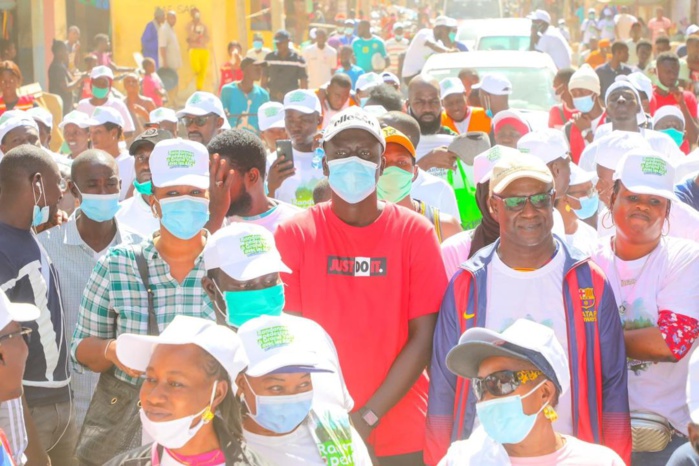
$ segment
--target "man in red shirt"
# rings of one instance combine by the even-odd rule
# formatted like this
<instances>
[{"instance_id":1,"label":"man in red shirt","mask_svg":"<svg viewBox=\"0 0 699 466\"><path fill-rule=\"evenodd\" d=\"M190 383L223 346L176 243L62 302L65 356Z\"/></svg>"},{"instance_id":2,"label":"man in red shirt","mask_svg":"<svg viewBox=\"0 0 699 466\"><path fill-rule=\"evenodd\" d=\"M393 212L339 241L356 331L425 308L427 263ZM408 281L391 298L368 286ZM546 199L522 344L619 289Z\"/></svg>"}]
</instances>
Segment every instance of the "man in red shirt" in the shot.
<instances>
[{"instance_id":1,"label":"man in red shirt","mask_svg":"<svg viewBox=\"0 0 699 466\"><path fill-rule=\"evenodd\" d=\"M699 133L699 126L697 123L697 100L693 93L682 89L679 85L679 80L680 64L678 56L670 51L659 55L656 61L657 84L654 88L652 97L650 103L650 111L651 115L655 115L656 110L666 105L679 106L684 116L686 124L686 133L687 137L681 148L686 154L692 145L696 144Z\"/></svg>"},{"instance_id":2,"label":"man in red shirt","mask_svg":"<svg viewBox=\"0 0 699 466\"><path fill-rule=\"evenodd\" d=\"M425 218L411 210L377 200L376 185L385 165L383 154L386 145L378 120L358 107L351 107L335 115L325 131L323 169L332 191L331 200L314 206L280 225L275 233L276 243L284 261L293 272L281 275L285 285L286 311L298 313L319 323L332 338L336 346L346 383L355 403L352 421L383 466L403 466L422 465L428 382L424 370L429 361L436 316L447 281L434 229Z\"/></svg>"}]
</instances>

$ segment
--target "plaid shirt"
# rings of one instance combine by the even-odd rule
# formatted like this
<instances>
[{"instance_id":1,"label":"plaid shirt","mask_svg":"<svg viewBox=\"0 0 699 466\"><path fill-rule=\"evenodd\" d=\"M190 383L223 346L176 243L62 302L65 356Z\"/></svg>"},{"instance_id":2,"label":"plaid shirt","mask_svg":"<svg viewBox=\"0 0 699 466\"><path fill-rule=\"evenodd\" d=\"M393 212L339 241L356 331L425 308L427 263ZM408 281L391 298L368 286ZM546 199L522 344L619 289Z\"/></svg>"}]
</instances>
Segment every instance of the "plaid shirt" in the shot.
<instances>
[{"instance_id":1,"label":"plaid shirt","mask_svg":"<svg viewBox=\"0 0 699 466\"><path fill-rule=\"evenodd\" d=\"M110 250L108 254L97 263L86 286L80 307L77 326L74 333L71 348L71 355L76 364L76 370L83 370L76 358L76 350L83 338L94 337L105 339L112 339L124 333L148 334L148 300L146 291L140 276L132 247L128 246L119 246ZM194 267L180 285L170 274L170 267L160 256L155 248L152 237L142 244L143 252L148 264L148 277L154 297L154 307L160 332L178 315L184 315L215 320L215 315L200 281L206 275L202 254L196 259ZM115 377L133 384L138 384L138 379L130 377L120 370L116 368Z\"/></svg>"}]
</instances>

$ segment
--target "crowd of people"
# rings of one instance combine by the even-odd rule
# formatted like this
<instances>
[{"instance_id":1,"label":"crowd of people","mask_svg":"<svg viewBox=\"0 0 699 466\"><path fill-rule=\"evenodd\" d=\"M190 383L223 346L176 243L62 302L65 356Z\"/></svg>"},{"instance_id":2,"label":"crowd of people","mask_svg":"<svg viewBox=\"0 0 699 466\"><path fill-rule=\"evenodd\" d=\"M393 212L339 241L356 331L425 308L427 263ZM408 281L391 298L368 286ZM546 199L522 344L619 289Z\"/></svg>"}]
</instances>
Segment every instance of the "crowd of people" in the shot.
<instances>
[{"instance_id":1,"label":"crowd of people","mask_svg":"<svg viewBox=\"0 0 699 466\"><path fill-rule=\"evenodd\" d=\"M70 27L68 41L54 41L49 91L63 99L62 120L19 91L23 74L12 60L0 65L0 465L308 465L451 466L512 465L699 466L699 223L699 123L694 83L699 73L699 26L688 26L682 47L670 51L670 24L660 8L646 26L624 9L592 12L582 24L579 53L544 9L531 13L531 50L549 54L558 69L551 91L560 101L550 109L548 127L537 127L522 110L509 106L514 87L507 75L467 69L440 81L422 71L429 55L468 51L456 38L457 20L439 15L418 31L394 18L377 31L371 21L338 15L332 28L314 27L308 44L296 44L289 30L275 32L273 50L257 35L249 52L231 42L217 95L204 90L209 62L209 31L194 8L186 37L197 88L181 106L162 82L176 83L181 55L173 29L178 15L158 9L144 32L142 72L112 62L108 35L97 35L87 70L76 60L80 31ZM58 154L49 148L56 130L65 140Z\"/></svg>"}]
</instances>

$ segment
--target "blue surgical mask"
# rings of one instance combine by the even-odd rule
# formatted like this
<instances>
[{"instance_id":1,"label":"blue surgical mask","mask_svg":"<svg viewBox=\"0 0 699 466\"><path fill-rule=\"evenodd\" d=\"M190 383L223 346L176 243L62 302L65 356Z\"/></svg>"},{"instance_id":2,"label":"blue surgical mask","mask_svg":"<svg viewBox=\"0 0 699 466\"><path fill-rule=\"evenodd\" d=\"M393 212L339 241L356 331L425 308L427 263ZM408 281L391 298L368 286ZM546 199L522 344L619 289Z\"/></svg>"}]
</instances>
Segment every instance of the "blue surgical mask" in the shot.
<instances>
[{"instance_id":1,"label":"blue surgical mask","mask_svg":"<svg viewBox=\"0 0 699 466\"><path fill-rule=\"evenodd\" d=\"M263 48L263 42L261 41L253 41L253 47L254 49L259 51L260 50Z\"/></svg>"},{"instance_id":2,"label":"blue surgical mask","mask_svg":"<svg viewBox=\"0 0 699 466\"><path fill-rule=\"evenodd\" d=\"M523 410L522 400L530 395L540 387L546 381L543 381L524 396L519 395L502 397L477 403L476 408L478 419L489 437L501 444L517 444L523 441L529 434L535 425L538 415L548 403L544 404L538 412L531 415L526 415Z\"/></svg>"},{"instance_id":3,"label":"blue surgical mask","mask_svg":"<svg viewBox=\"0 0 699 466\"><path fill-rule=\"evenodd\" d=\"M228 324L236 328L238 328L249 320L263 315L276 316L281 315L285 302L283 285L279 284L265 289L244 291L228 291L222 292L215 281L214 284L219 292L223 297L226 304L226 312L224 313L219 310L225 317ZM214 303L217 308L218 311L218 305Z\"/></svg>"},{"instance_id":4,"label":"blue surgical mask","mask_svg":"<svg viewBox=\"0 0 699 466\"><path fill-rule=\"evenodd\" d=\"M378 167L375 163L364 160L356 156L352 156L347 158L332 160L327 162L329 173L328 181L331 188L335 194L350 204L357 204L365 199L376 190L376 172Z\"/></svg>"},{"instance_id":5,"label":"blue surgical mask","mask_svg":"<svg viewBox=\"0 0 699 466\"><path fill-rule=\"evenodd\" d=\"M659 131L666 134L671 137L678 147L682 145L684 141L684 132L678 130L674 128L665 128L667 129L657 130Z\"/></svg>"},{"instance_id":6,"label":"blue surgical mask","mask_svg":"<svg viewBox=\"0 0 699 466\"><path fill-rule=\"evenodd\" d=\"M46 202L45 192L43 182L43 178L40 178L40 192L37 200L35 196L35 204L33 208L32 227L37 227L47 222L49 218L50 210L49 206L39 207L38 204L42 197L45 204Z\"/></svg>"},{"instance_id":7,"label":"blue surgical mask","mask_svg":"<svg viewBox=\"0 0 699 466\"><path fill-rule=\"evenodd\" d=\"M86 215L90 219L96 222L105 222L113 219L120 207L119 202L119 193L113 194L82 194L81 192L82 200L80 206L80 211Z\"/></svg>"},{"instance_id":8,"label":"blue surgical mask","mask_svg":"<svg viewBox=\"0 0 699 466\"><path fill-rule=\"evenodd\" d=\"M592 196L585 196L577 199L581 205L581 209L572 209L578 218L583 220L592 217L598 211L599 203L599 197L597 193Z\"/></svg>"},{"instance_id":9,"label":"blue surgical mask","mask_svg":"<svg viewBox=\"0 0 699 466\"><path fill-rule=\"evenodd\" d=\"M305 420L309 413L312 405L313 397L313 390L293 395L273 396L264 396L255 394L248 380L248 385L255 398L256 414L252 414L252 410L245 399L248 410L248 415L260 426L266 429L279 434L285 434L291 432Z\"/></svg>"},{"instance_id":10,"label":"blue surgical mask","mask_svg":"<svg viewBox=\"0 0 699 466\"><path fill-rule=\"evenodd\" d=\"M140 183L136 180L134 180L133 183L135 190L139 193L143 195L152 195L152 181L147 181L143 183Z\"/></svg>"},{"instance_id":11,"label":"blue surgical mask","mask_svg":"<svg viewBox=\"0 0 699 466\"><path fill-rule=\"evenodd\" d=\"M185 240L191 239L202 230L209 219L209 200L204 198L196 197L187 195L163 199L159 200L162 214L161 223L163 227L176 237Z\"/></svg>"},{"instance_id":12,"label":"blue surgical mask","mask_svg":"<svg viewBox=\"0 0 699 466\"><path fill-rule=\"evenodd\" d=\"M369 97L361 97L360 100L360 105L362 108L365 107L366 104L369 99Z\"/></svg>"},{"instance_id":13,"label":"blue surgical mask","mask_svg":"<svg viewBox=\"0 0 699 466\"><path fill-rule=\"evenodd\" d=\"M487 117L491 119L494 117L492 110L489 108L488 107L485 111Z\"/></svg>"},{"instance_id":14,"label":"blue surgical mask","mask_svg":"<svg viewBox=\"0 0 699 466\"><path fill-rule=\"evenodd\" d=\"M584 97L573 98L574 107L578 110L583 113L588 113L593 109L594 105L594 101L591 95L583 96Z\"/></svg>"}]
</instances>

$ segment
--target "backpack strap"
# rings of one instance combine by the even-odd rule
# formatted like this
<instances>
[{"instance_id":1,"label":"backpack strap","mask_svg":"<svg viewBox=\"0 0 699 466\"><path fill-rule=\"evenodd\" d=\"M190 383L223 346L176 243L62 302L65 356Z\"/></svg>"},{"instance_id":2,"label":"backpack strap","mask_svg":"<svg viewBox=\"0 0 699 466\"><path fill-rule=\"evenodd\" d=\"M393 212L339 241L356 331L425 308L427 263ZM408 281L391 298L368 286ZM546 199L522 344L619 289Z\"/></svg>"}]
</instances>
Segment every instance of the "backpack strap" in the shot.
<instances>
[{"instance_id":1,"label":"backpack strap","mask_svg":"<svg viewBox=\"0 0 699 466\"><path fill-rule=\"evenodd\" d=\"M142 245L134 245L132 246L134 253L137 266L142 281L147 292L148 304L148 335L159 335L159 330L155 313L154 304L153 292L150 286L148 274L148 265L144 253Z\"/></svg>"}]
</instances>

